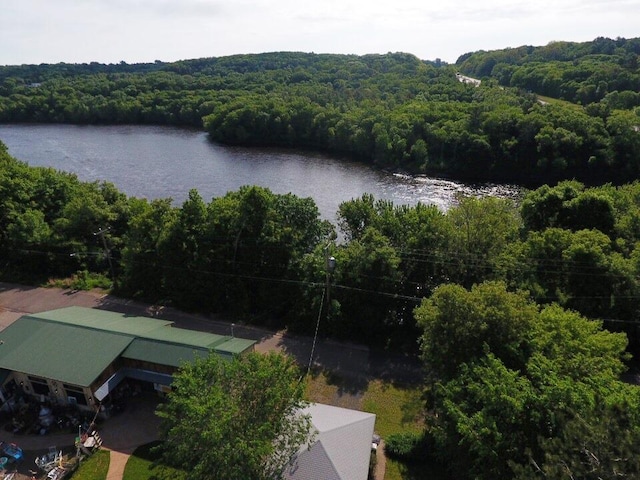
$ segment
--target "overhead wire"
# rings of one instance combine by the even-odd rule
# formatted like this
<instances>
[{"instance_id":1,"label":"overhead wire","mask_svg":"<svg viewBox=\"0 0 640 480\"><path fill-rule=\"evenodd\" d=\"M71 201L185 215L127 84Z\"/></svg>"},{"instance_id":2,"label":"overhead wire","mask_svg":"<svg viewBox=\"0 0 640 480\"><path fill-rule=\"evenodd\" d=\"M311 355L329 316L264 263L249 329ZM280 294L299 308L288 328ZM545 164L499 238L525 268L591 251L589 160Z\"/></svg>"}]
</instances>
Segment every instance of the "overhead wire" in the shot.
<instances>
[{"instance_id":1,"label":"overhead wire","mask_svg":"<svg viewBox=\"0 0 640 480\"><path fill-rule=\"evenodd\" d=\"M236 272L224 272L167 264L158 265L135 260L134 264L150 266L168 269L213 275L222 277L300 285L315 288L324 285L324 283L270 276L244 274ZM433 261L418 257L406 257L405 259L413 262L445 266L446 265L460 265L450 259L455 259L465 262L464 265L488 270L496 267L482 256L472 254L448 255L449 260L444 259L439 255L418 250L410 250L409 252L420 252L420 255L433 258ZM535 269L540 273L551 274L569 274L575 276L602 277L611 278L628 278L624 275L617 275L610 272L584 272L571 270L574 265L581 269L581 262L568 262L562 263L570 268L561 271L545 269L540 270L539 265L526 261L517 261L516 267ZM337 284L331 284L335 289L380 295L390 298L419 301L422 297L354 286ZM359 273L354 277L390 284L412 285L417 288L423 286L423 282L417 282L406 279L397 279L370 275ZM66 257L70 253L30 249L12 249L13 251L30 254L50 255ZM247 262L226 260L221 259L215 263L233 264L248 267L268 267L267 265ZM570 296L575 299L599 299L607 298L611 296ZM79 252L76 256L103 256L103 252ZM616 294L616 298L640 298L640 295L621 296ZM555 299L555 297L536 297L543 299ZM471 258L475 263L467 263ZM595 266L590 268L603 268Z\"/></svg>"}]
</instances>

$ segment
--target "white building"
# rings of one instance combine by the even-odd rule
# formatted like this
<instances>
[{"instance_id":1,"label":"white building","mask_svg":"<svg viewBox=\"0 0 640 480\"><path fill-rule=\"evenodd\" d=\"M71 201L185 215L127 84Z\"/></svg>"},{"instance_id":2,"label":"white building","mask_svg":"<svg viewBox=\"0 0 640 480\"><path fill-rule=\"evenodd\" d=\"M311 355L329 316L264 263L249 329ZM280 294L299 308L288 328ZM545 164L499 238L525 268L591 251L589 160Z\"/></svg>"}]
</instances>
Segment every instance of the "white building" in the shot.
<instances>
[{"instance_id":1,"label":"white building","mask_svg":"<svg viewBox=\"0 0 640 480\"><path fill-rule=\"evenodd\" d=\"M311 416L311 421L316 433L315 440L310 449L303 448L285 473L286 480L367 480L368 474L375 420L375 414L320 404L312 404L302 412Z\"/></svg>"}]
</instances>

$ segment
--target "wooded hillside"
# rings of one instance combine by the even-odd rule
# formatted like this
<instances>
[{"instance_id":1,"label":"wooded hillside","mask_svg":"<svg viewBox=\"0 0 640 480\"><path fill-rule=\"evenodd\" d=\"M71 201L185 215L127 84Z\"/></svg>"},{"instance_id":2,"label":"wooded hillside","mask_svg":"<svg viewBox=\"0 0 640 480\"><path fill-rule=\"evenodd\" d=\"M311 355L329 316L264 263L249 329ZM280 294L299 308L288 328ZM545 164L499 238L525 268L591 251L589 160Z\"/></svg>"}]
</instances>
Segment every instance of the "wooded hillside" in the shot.
<instances>
[{"instance_id":1,"label":"wooded hillside","mask_svg":"<svg viewBox=\"0 0 640 480\"><path fill-rule=\"evenodd\" d=\"M0 122L35 122L169 124L206 128L213 140L229 144L286 146L321 150L358 159L385 168L454 176L459 178L514 181L534 186L574 178L590 183L631 181L640 174L640 118L638 114L638 40L598 40L584 44L554 44L538 49L531 47L470 54L461 58L458 66L423 61L407 53L362 56L295 53L286 52L134 65L68 64L0 67ZM463 83L456 78L457 70L485 78L480 86ZM574 102L542 102L535 94L544 94Z\"/></svg>"}]
</instances>

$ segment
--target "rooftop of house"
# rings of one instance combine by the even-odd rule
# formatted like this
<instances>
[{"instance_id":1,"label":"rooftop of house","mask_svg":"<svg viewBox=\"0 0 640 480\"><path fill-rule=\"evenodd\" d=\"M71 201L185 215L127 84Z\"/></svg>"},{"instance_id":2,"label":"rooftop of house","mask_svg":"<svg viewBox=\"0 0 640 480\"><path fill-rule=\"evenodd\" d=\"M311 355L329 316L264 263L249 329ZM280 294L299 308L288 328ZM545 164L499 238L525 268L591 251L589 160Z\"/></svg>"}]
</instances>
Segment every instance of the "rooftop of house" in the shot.
<instances>
[{"instance_id":1,"label":"rooftop of house","mask_svg":"<svg viewBox=\"0 0 640 480\"><path fill-rule=\"evenodd\" d=\"M301 450L291 467L285 473L285 479L290 480L366 480L368 476L368 471L373 433L375 422L375 415L370 413L322 404L311 404L301 413L310 415L311 421L315 431L315 438L311 448Z\"/></svg>"}]
</instances>

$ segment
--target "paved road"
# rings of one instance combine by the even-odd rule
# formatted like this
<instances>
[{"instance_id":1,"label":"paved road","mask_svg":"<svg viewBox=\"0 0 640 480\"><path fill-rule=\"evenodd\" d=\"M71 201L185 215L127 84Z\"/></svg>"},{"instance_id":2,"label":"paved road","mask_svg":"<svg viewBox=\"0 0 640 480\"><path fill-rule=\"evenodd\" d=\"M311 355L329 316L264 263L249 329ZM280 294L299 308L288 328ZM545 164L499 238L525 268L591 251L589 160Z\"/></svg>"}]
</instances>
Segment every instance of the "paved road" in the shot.
<instances>
[{"instance_id":1,"label":"paved road","mask_svg":"<svg viewBox=\"0 0 640 480\"><path fill-rule=\"evenodd\" d=\"M0 282L0 331L23 314L40 312L74 305L171 320L178 327L226 335L231 335L231 322L220 318L185 313L172 308L146 304L116 297L99 291L73 291L51 288L30 287ZM343 378L352 380L355 390L363 382L376 378L405 383L412 383L421 380L420 364L416 359L403 356L374 352L361 345L323 340L318 340L315 350L313 365ZM309 337L289 334L285 331L276 332L251 326L236 323L232 330L235 336L256 340L256 350L262 352L273 350L282 351L294 356L301 365L308 366L313 340Z\"/></svg>"}]
</instances>

